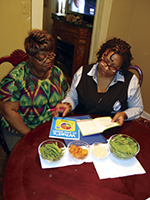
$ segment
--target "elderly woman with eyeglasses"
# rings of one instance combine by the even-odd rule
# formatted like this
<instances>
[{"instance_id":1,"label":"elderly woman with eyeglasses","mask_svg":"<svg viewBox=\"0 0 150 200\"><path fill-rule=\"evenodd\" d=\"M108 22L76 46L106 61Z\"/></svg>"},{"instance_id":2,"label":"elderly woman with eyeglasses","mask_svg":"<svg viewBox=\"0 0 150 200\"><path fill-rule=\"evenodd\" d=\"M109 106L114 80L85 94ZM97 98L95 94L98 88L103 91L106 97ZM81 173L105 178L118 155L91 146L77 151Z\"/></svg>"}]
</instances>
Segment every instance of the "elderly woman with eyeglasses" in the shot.
<instances>
[{"instance_id":1,"label":"elderly woman with eyeglasses","mask_svg":"<svg viewBox=\"0 0 150 200\"><path fill-rule=\"evenodd\" d=\"M52 118L52 113L46 111L49 109L55 107L57 103L63 100L69 88L66 78L63 73L58 67L54 66L54 60L55 56L54 49L54 40L50 34L43 30L34 29L30 31L28 36L25 40L24 44L26 52L28 56L28 60L23 62L16 67L11 70L7 76L2 79L0 86L0 108L2 116L1 119L1 125L5 140L8 146L10 151L12 150L15 145L22 137L28 133L33 129L41 124L51 120Z\"/></svg>"},{"instance_id":2,"label":"elderly woman with eyeglasses","mask_svg":"<svg viewBox=\"0 0 150 200\"><path fill-rule=\"evenodd\" d=\"M75 73L70 90L67 95L63 102L67 102L64 106L67 109L63 112L63 116L67 115L68 110L74 110L74 114L92 114L104 116L110 116L114 119L111 121L117 121L121 126L125 120L131 120L139 117L143 110L143 106L138 79L135 75L127 70L127 68L130 64L131 60L133 59L130 50L130 45L124 41L118 38L114 38L109 40L101 46L97 54L97 60L96 64L94 64L83 66ZM57 110L52 114L57 117L58 110L61 104L56 105Z\"/></svg>"}]
</instances>

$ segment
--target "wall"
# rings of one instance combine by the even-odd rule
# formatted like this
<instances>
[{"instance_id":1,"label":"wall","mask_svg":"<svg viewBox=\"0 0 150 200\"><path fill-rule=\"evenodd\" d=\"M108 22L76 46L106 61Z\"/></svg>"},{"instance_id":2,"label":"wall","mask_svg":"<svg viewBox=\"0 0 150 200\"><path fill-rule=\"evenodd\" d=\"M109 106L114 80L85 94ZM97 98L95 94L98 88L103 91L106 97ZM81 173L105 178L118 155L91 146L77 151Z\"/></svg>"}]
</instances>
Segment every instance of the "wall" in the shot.
<instances>
[{"instance_id":1,"label":"wall","mask_svg":"<svg viewBox=\"0 0 150 200\"><path fill-rule=\"evenodd\" d=\"M31 28L37 28L42 29L43 27L43 0L19 0L11 1L13 0L8 0L6 1L0 1L0 25L1 29L0 36L0 57L4 56L5 55L9 55L16 49L20 49L24 50L24 40L27 36L28 32ZM12 65L8 62L1 65L0 81L12 68Z\"/></svg>"},{"instance_id":2,"label":"wall","mask_svg":"<svg viewBox=\"0 0 150 200\"><path fill-rule=\"evenodd\" d=\"M1 27L0 36L0 57L5 56L3 55L8 55L13 51L16 49L24 49L23 45L24 41L24 39L26 36L31 27L31 7L30 0L23 0L25 1L17 0L14 1L10 0L4 1L0 0L0 29ZM11 64L5 63L1 65L0 81L3 76L9 72L12 67ZM25 5L25 7L23 10L23 5ZM23 1L26 4L22 4Z\"/></svg>"},{"instance_id":3,"label":"wall","mask_svg":"<svg viewBox=\"0 0 150 200\"><path fill-rule=\"evenodd\" d=\"M110 37L115 36L120 37L127 41L131 46L131 51L133 55L134 60L132 62L138 65L142 69L144 76L143 83L141 89L143 100L144 106L144 110L149 113L150 113L150 105L149 101L150 97L149 87L150 81L149 76L150 72L150 68L148 68L150 61L150 38L149 40L150 34L150 1L148 0L125 0L127 1L119 0L114 0L111 13L108 31L107 37Z\"/></svg>"},{"instance_id":4,"label":"wall","mask_svg":"<svg viewBox=\"0 0 150 200\"><path fill-rule=\"evenodd\" d=\"M142 87L142 93L144 104L145 109L144 110L149 113L150 113L150 91L149 87L150 83L150 76L149 78L150 72L150 66L149 68L150 62L150 1L148 0L137 0L135 6L135 10L133 15L131 21L130 27L128 40L131 44L132 46L132 50L134 58L133 62L134 62L142 68L144 75L144 79ZM137 35L137 37L134 36Z\"/></svg>"},{"instance_id":5,"label":"wall","mask_svg":"<svg viewBox=\"0 0 150 200\"><path fill-rule=\"evenodd\" d=\"M115 36L123 39L127 41L131 46L131 51L134 58L133 62L141 68L143 72L144 76L143 83L141 88L142 98L143 96L144 110L148 113L150 113L150 105L149 101L150 97L149 87L150 81L149 77L150 71L149 65L150 61L150 38L149 40L150 32L150 0L99 0L97 4L94 23L93 34L90 53L89 62L95 61L95 54L100 44L106 40L107 38L111 38Z\"/></svg>"},{"instance_id":6,"label":"wall","mask_svg":"<svg viewBox=\"0 0 150 200\"><path fill-rule=\"evenodd\" d=\"M45 1L44 6L44 10L43 25L43 29L47 31L48 31L48 33L52 34L52 29L53 21L51 17L52 12L53 13L56 13L57 11L57 0L45 0L44 3Z\"/></svg>"},{"instance_id":7,"label":"wall","mask_svg":"<svg viewBox=\"0 0 150 200\"><path fill-rule=\"evenodd\" d=\"M32 6L31 4L32 8L32 10L31 17L32 15L31 25L32 29L36 28L43 29L43 10L44 0L32 0Z\"/></svg>"},{"instance_id":8,"label":"wall","mask_svg":"<svg viewBox=\"0 0 150 200\"><path fill-rule=\"evenodd\" d=\"M109 21L111 12L112 4L113 0L97 0L96 6L96 10L94 18L93 30L92 35L90 51L89 59L89 63L92 63L96 61L96 53L99 48L100 44L106 40L107 36Z\"/></svg>"}]
</instances>

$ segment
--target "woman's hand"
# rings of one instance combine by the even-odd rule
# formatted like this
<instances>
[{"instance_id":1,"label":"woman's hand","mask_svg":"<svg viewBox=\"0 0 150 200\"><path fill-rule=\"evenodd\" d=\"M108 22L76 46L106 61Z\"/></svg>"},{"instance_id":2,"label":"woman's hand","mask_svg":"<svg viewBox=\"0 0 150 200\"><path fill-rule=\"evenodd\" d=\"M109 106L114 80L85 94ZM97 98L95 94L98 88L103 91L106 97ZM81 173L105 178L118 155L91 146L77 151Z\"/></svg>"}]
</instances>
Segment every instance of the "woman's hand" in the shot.
<instances>
[{"instance_id":1,"label":"woman's hand","mask_svg":"<svg viewBox=\"0 0 150 200\"><path fill-rule=\"evenodd\" d=\"M120 124L121 125L123 125L124 121L124 119L127 119L127 116L125 112L119 112L117 113L116 113L112 120L112 122L116 122Z\"/></svg>"},{"instance_id":2,"label":"woman's hand","mask_svg":"<svg viewBox=\"0 0 150 200\"><path fill-rule=\"evenodd\" d=\"M69 105L65 103L58 103L55 108L56 109L52 112L52 116L54 117L58 117L60 112L61 114L62 112L62 117L65 117L67 115L71 108L70 105Z\"/></svg>"}]
</instances>

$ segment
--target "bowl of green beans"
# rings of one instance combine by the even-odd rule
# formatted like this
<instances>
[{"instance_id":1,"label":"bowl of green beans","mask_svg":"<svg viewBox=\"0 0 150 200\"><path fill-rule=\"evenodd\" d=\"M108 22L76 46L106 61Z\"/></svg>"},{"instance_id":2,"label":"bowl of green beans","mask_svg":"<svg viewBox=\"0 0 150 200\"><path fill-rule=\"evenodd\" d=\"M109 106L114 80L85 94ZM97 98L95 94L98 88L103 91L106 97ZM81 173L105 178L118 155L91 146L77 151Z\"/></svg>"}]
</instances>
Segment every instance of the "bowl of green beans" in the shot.
<instances>
[{"instance_id":1,"label":"bowl of green beans","mask_svg":"<svg viewBox=\"0 0 150 200\"><path fill-rule=\"evenodd\" d=\"M135 139L128 135L124 134L114 134L116 135L112 135L109 140L109 145L111 153L115 155L117 158L124 159L129 159L135 156L139 153L140 149L140 145L139 144Z\"/></svg>"},{"instance_id":2,"label":"bowl of green beans","mask_svg":"<svg viewBox=\"0 0 150 200\"><path fill-rule=\"evenodd\" d=\"M61 160L65 154L66 150L66 147L64 143L58 140L54 139L49 139L44 141L39 145L38 150L39 154L42 158L48 162L55 162Z\"/></svg>"}]
</instances>

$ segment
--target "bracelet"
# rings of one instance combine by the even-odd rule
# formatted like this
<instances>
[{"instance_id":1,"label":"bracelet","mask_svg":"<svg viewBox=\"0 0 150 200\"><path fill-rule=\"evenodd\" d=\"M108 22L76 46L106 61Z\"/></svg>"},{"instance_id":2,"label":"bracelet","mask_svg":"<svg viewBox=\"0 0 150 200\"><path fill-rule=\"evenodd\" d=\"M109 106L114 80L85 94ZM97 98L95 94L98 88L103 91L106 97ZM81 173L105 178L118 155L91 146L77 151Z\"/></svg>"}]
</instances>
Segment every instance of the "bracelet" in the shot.
<instances>
[{"instance_id":1,"label":"bracelet","mask_svg":"<svg viewBox=\"0 0 150 200\"><path fill-rule=\"evenodd\" d=\"M69 111L72 109L72 105L70 103L66 102L62 103L70 106L70 110Z\"/></svg>"}]
</instances>

